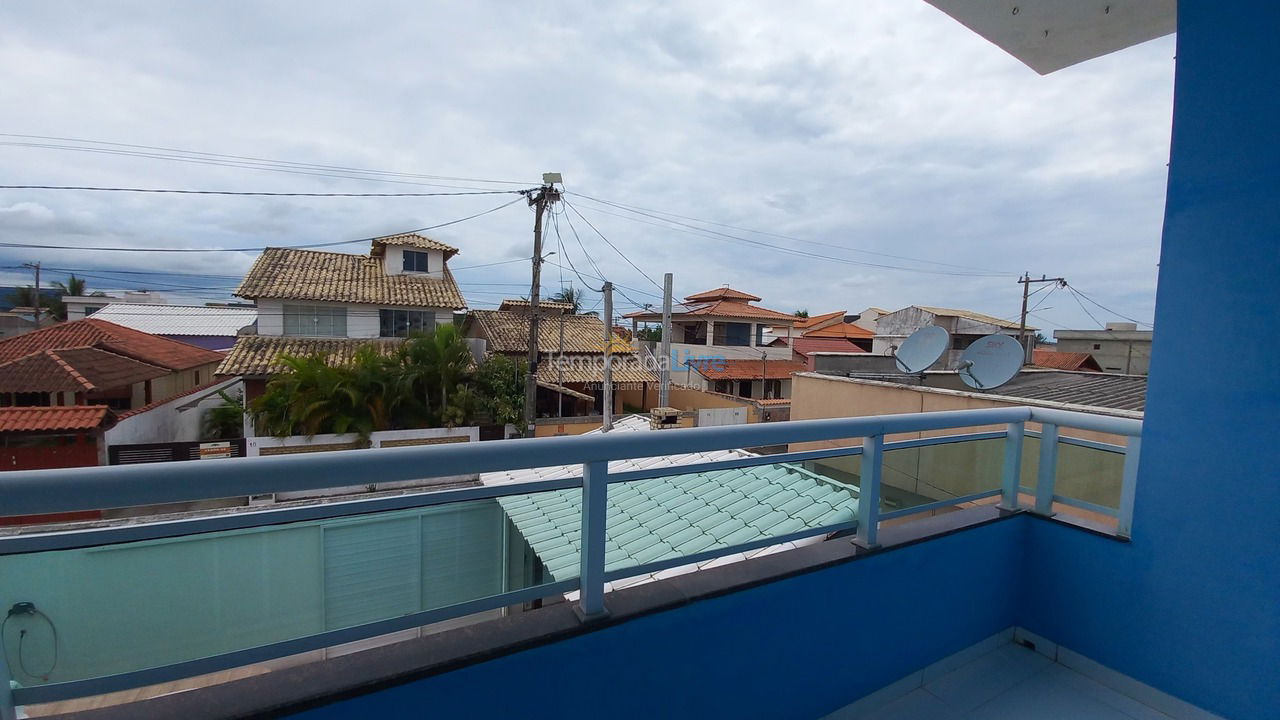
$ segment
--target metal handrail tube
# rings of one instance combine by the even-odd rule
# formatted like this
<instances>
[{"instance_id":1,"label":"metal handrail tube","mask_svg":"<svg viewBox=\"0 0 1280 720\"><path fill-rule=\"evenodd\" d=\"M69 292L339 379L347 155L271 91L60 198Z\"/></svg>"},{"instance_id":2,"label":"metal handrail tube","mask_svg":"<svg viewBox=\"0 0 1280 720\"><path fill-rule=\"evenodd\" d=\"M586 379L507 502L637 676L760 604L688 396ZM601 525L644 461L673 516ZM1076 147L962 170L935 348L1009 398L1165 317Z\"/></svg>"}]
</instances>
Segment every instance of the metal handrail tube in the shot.
<instances>
[{"instance_id":1,"label":"metal handrail tube","mask_svg":"<svg viewBox=\"0 0 1280 720\"><path fill-rule=\"evenodd\" d=\"M246 458L226 461L195 461L0 473L0 515L21 515L79 511L319 489L374 482L383 483L453 475L667 455L786 443L812 442L983 425L999 425L1031 419L1030 408L1012 407L665 430L647 433L611 433L565 437L520 439L474 443Z\"/></svg>"}]
</instances>

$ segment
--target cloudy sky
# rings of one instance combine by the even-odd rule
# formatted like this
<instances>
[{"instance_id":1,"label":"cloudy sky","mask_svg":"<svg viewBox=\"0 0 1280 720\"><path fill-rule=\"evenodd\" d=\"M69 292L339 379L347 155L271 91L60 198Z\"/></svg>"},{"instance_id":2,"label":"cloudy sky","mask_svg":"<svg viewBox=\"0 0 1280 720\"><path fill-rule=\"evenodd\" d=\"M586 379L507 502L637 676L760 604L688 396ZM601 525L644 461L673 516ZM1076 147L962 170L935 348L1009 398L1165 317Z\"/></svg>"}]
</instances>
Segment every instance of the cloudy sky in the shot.
<instances>
[{"instance_id":1,"label":"cloudy sky","mask_svg":"<svg viewBox=\"0 0 1280 720\"><path fill-rule=\"evenodd\" d=\"M726 284L761 295L769 308L817 312L921 304L961 307L1016 318L1021 271L1061 276L1107 308L1144 321L1152 317L1168 153L1174 45L1169 37L1042 77L923 2L898 0L657 3L565 2L518 8L511 3L293 2L144 3L47 1L0 4L0 165L4 183L289 192L448 192L463 188L509 190L537 183L543 171L560 171L570 192L547 242L552 262L623 285L619 313L659 299L651 279L673 271L678 296ZM438 224L497 207L513 195L395 198L277 198L0 190L0 243L149 248L245 248L343 241ZM201 301L225 298L252 261L254 252L145 253L3 247L0 251L0 284L27 284L24 262L80 271L100 289L145 287ZM513 261L531 255L532 211L522 203L429 234L462 249L456 275L475 308L528 292L528 265ZM1062 292L1038 295L1034 323L1049 330L1121 319ZM73 141L68 138L310 164L306 167ZM576 279L572 271L548 264L543 279L548 292ZM333 167L403 173L373 175Z\"/></svg>"}]
</instances>

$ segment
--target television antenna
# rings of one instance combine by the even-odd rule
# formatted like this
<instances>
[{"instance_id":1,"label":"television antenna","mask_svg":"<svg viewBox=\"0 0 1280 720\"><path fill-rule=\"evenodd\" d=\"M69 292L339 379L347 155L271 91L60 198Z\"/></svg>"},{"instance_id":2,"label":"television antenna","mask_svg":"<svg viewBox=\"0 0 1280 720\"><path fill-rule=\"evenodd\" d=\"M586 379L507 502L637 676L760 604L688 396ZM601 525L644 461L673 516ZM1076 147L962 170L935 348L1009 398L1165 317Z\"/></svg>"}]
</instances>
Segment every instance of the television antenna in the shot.
<instances>
[{"instance_id":1,"label":"television antenna","mask_svg":"<svg viewBox=\"0 0 1280 720\"><path fill-rule=\"evenodd\" d=\"M1004 384L1014 377L1022 367L1024 360L1024 348L1014 337L1001 334L994 334L982 337L972 343L964 352L960 361L958 373L963 382L970 387L982 390L995 388Z\"/></svg>"},{"instance_id":2,"label":"television antenna","mask_svg":"<svg viewBox=\"0 0 1280 720\"><path fill-rule=\"evenodd\" d=\"M896 366L901 372L914 374L922 373L930 367L939 359L950 343L950 334L943 328L936 326L927 326L919 329L910 335L897 350L894 356Z\"/></svg>"}]
</instances>

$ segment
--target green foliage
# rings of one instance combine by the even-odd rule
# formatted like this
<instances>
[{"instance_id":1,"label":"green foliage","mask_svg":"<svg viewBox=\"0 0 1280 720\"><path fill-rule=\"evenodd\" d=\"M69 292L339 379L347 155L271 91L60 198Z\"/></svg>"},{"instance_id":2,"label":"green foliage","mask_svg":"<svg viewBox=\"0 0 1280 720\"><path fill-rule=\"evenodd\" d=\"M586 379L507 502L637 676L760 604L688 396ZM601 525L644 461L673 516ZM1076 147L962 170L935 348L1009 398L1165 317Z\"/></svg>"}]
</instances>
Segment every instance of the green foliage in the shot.
<instances>
[{"instance_id":1,"label":"green foliage","mask_svg":"<svg viewBox=\"0 0 1280 720\"><path fill-rule=\"evenodd\" d=\"M476 367L461 331L455 325L441 325L428 333L411 336L391 355L382 355L372 343L359 348L349 365L332 368L323 356L281 357L288 370L271 379L264 394L251 403L250 412L259 431L279 437L299 434L354 433L366 444L373 431L427 427L450 427L476 424L484 414L507 423L520 416L523 406L523 376L512 361L496 356Z\"/></svg>"},{"instance_id":2,"label":"green foliage","mask_svg":"<svg viewBox=\"0 0 1280 720\"><path fill-rule=\"evenodd\" d=\"M662 330L660 326L656 326L654 327L650 327L640 328L637 332L637 339L647 341L661 341Z\"/></svg>"},{"instance_id":3,"label":"green foliage","mask_svg":"<svg viewBox=\"0 0 1280 720\"><path fill-rule=\"evenodd\" d=\"M809 313L807 309L797 309L793 314L794 317L801 318L809 318Z\"/></svg>"},{"instance_id":4,"label":"green foliage","mask_svg":"<svg viewBox=\"0 0 1280 720\"><path fill-rule=\"evenodd\" d=\"M38 294L33 286L29 285L17 288L9 294L7 301L15 307L25 307L34 308L38 306L49 311L57 317L60 301L43 294Z\"/></svg>"},{"instance_id":5,"label":"green foliage","mask_svg":"<svg viewBox=\"0 0 1280 720\"><path fill-rule=\"evenodd\" d=\"M476 369L473 386L480 400L480 406L488 415L491 421L498 424L512 424L521 421L524 404L526 370L523 365L508 357L499 355L492 355Z\"/></svg>"},{"instance_id":6,"label":"green foliage","mask_svg":"<svg viewBox=\"0 0 1280 720\"><path fill-rule=\"evenodd\" d=\"M204 438L215 440L238 438L243 435L243 418L246 411L242 398L238 395L234 397L220 390L217 394L224 400L223 404L206 410L203 418L204 432Z\"/></svg>"}]
</instances>

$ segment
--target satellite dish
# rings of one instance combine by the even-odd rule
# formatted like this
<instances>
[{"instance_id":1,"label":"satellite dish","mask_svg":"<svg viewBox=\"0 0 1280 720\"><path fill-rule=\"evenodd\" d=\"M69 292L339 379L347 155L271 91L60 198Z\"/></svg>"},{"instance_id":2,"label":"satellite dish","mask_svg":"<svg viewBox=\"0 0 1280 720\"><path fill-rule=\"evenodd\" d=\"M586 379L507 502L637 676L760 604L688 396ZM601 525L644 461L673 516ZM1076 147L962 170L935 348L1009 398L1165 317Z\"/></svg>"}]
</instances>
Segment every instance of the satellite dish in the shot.
<instances>
[{"instance_id":1,"label":"satellite dish","mask_svg":"<svg viewBox=\"0 0 1280 720\"><path fill-rule=\"evenodd\" d=\"M922 373L939 359L950 343L950 334L944 329L937 326L926 326L916 331L905 340L895 354L895 363L901 372L912 373Z\"/></svg>"},{"instance_id":2,"label":"satellite dish","mask_svg":"<svg viewBox=\"0 0 1280 720\"><path fill-rule=\"evenodd\" d=\"M1000 333L982 337L975 341L964 351L959 364L959 376L965 384L976 389L991 389L1004 384L1014 377L1022 367L1025 357L1024 348L1015 338Z\"/></svg>"}]
</instances>

